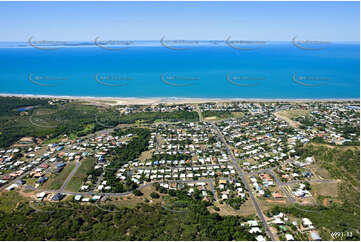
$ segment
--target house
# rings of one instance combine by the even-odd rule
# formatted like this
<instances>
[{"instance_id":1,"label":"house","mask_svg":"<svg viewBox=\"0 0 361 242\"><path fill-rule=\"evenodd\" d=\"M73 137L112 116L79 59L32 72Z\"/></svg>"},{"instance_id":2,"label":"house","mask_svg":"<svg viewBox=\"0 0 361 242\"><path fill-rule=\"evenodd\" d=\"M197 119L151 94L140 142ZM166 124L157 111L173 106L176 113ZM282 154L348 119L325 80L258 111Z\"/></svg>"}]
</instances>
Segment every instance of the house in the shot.
<instances>
[{"instance_id":1,"label":"house","mask_svg":"<svg viewBox=\"0 0 361 242\"><path fill-rule=\"evenodd\" d=\"M45 183L48 179L48 178L44 176L45 177L40 177L36 182L37 184L41 184Z\"/></svg>"},{"instance_id":2,"label":"house","mask_svg":"<svg viewBox=\"0 0 361 242\"><path fill-rule=\"evenodd\" d=\"M252 227L249 231L249 233L253 233L251 234L256 233L262 233L262 232L259 227Z\"/></svg>"},{"instance_id":3,"label":"house","mask_svg":"<svg viewBox=\"0 0 361 242\"><path fill-rule=\"evenodd\" d=\"M38 200L42 201L47 194L45 192L41 192L36 195L36 196Z\"/></svg>"},{"instance_id":4,"label":"house","mask_svg":"<svg viewBox=\"0 0 361 242\"><path fill-rule=\"evenodd\" d=\"M75 201L81 201L79 200L83 197L80 195L76 195L74 198Z\"/></svg>"},{"instance_id":5,"label":"house","mask_svg":"<svg viewBox=\"0 0 361 242\"><path fill-rule=\"evenodd\" d=\"M257 237L256 235L256 240L259 241L266 241L264 237L262 235L258 235Z\"/></svg>"},{"instance_id":6,"label":"house","mask_svg":"<svg viewBox=\"0 0 361 242\"><path fill-rule=\"evenodd\" d=\"M277 216L273 222L273 223L278 225L282 225L285 223L278 217Z\"/></svg>"},{"instance_id":7,"label":"house","mask_svg":"<svg viewBox=\"0 0 361 242\"><path fill-rule=\"evenodd\" d=\"M273 197L276 199L282 199L283 197L284 196L280 193L278 192L274 192L276 193L273 193Z\"/></svg>"},{"instance_id":8,"label":"house","mask_svg":"<svg viewBox=\"0 0 361 242\"><path fill-rule=\"evenodd\" d=\"M87 185L82 185L80 189L81 190L86 190L90 187Z\"/></svg>"},{"instance_id":9,"label":"house","mask_svg":"<svg viewBox=\"0 0 361 242\"><path fill-rule=\"evenodd\" d=\"M7 191L15 190L13 189L18 188L18 185L17 184L13 184L6 188Z\"/></svg>"},{"instance_id":10,"label":"house","mask_svg":"<svg viewBox=\"0 0 361 242\"><path fill-rule=\"evenodd\" d=\"M321 237L319 235L317 231L313 230L310 232L311 239L314 241L321 241Z\"/></svg>"},{"instance_id":11,"label":"house","mask_svg":"<svg viewBox=\"0 0 361 242\"><path fill-rule=\"evenodd\" d=\"M228 195L226 194L222 194L221 198L223 199L221 200L225 200L228 199Z\"/></svg>"},{"instance_id":12,"label":"house","mask_svg":"<svg viewBox=\"0 0 361 242\"><path fill-rule=\"evenodd\" d=\"M294 241L294 237L290 234L286 233L285 236L286 240L289 241Z\"/></svg>"},{"instance_id":13,"label":"house","mask_svg":"<svg viewBox=\"0 0 361 242\"><path fill-rule=\"evenodd\" d=\"M304 227L308 228L312 226L313 225L311 221L307 218L302 218L302 223Z\"/></svg>"},{"instance_id":14,"label":"house","mask_svg":"<svg viewBox=\"0 0 361 242\"><path fill-rule=\"evenodd\" d=\"M63 167L57 167L55 171L56 173L60 173L63 169Z\"/></svg>"},{"instance_id":15,"label":"house","mask_svg":"<svg viewBox=\"0 0 361 242\"><path fill-rule=\"evenodd\" d=\"M59 193L58 193L54 195L52 199L52 200L56 201L60 201L64 196L63 194Z\"/></svg>"},{"instance_id":16,"label":"house","mask_svg":"<svg viewBox=\"0 0 361 242\"><path fill-rule=\"evenodd\" d=\"M247 221L248 225L252 227L257 226L258 226L258 222L255 220L251 220Z\"/></svg>"},{"instance_id":17,"label":"house","mask_svg":"<svg viewBox=\"0 0 361 242\"><path fill-rule=\"evenodd\" d=\"M24 185L26 182L23 180L21 179L15 182L17 185Z\"/></svg>"}]
</instances>

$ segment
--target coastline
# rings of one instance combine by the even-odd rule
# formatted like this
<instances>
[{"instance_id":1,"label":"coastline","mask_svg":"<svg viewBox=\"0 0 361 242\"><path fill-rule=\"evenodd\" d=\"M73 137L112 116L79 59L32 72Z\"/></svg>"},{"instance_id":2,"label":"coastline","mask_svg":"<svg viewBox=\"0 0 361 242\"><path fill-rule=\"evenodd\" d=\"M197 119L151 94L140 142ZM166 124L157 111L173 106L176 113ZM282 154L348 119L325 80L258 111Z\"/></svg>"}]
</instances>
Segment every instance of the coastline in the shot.
<instances>
[{"instance_id":1,"label":"coastline","mask_svg":"<svg viewBox=\"0 0 361 242\"><path fill-rule=\"evenodd\" d=\"M198 98L176 97L103 97L81 96L65 96L47 95L25 94L10 94L0 93L0 97L10 97L33 98L60 99L73 100L84 101L89 102L95 104L107 104L112 106L119 105L135 105L168 104L168 105L175 104L192 104L212 102L216 103L235 102L345 102L349 101L350 102L355 101L360 102L360 98L293 98L269 98L271 99L263 98Z\"/></svg>"}]
</instances>

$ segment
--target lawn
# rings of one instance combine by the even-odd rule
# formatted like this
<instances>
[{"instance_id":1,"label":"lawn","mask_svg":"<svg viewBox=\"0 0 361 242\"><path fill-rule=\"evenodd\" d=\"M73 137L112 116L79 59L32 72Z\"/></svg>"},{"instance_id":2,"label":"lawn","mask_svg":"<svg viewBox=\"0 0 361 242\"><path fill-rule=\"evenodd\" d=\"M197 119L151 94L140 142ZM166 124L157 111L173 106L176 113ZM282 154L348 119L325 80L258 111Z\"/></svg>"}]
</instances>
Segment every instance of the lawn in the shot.
<instances>
[{"instance_id":1,"label":"lawn","mask_svg":"<svg viewBox=\"0 0 361 242\"><path fill-rule=\"evenodd\" d=\"M63 184L68 176L75 166L75 165L74 161L73 163L67 164L65 168L58 174L50 177L48 181L44 184L42 188L46 189L50 189L55 190L60 189Z\"/></svg>"},{"instance_id":2,"label":"lawn","mask_svg":"<svg viewBox=\"0 0 361 242\"><path fill-rule=\"evenodd\" d=\"M84 179L86 178L88 173L94 165L95 163L95 159L93 158L88 158L84 160L83 160L80 166L68 184L65 188L65 190L73 192L75 192L79 191Z\"/></svg>"}]
</instances>

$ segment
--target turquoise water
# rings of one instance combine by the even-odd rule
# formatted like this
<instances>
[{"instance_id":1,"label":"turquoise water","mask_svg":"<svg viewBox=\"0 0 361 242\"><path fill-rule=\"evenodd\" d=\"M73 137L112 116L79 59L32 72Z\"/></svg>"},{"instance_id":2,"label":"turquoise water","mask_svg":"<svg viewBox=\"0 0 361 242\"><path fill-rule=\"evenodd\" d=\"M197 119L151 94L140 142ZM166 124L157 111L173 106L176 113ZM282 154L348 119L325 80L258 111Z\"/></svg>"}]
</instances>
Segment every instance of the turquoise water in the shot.
<instances>
[{"instance_id":1,"label":"turquoise water","mask_svg":"<svg viewBox=\"0 0 361 242\"><path fill-rule=\"evenodd\" d=\"M270 43L257 49L249 50L242 50L231 48L227 46L198 46L184 50L174 50L159 46L131 46L127 49L117 50L108 50L96 47L69 47L52 50L42 50L34 48L0 48L0 93L19 94L112 97L163 97L218 98L360 98L360 44L351 44L333 43L321 50L306 50L296 47L290 43Z\"/></svg>"}]
</instances>

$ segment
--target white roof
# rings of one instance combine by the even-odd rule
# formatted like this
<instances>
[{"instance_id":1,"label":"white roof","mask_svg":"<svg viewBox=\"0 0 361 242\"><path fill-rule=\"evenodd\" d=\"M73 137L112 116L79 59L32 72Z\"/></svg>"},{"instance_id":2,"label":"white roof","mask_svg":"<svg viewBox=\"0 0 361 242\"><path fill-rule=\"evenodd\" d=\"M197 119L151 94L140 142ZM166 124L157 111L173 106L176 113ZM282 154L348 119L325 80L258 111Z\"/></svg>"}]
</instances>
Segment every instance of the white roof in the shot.
<instances>
[{"instance_id":1,"label":"white roof","mask_svg":"<svg viewBox=\"0 0 361 242\"><path fill-rule=\"evenodd\" d=\"M258 222L255 220L251 220L247 221L250 226L258 226Z\"/></svg>"},{"instance_id":2,"label":"white roof","mask_svg":"<svg viewBox=\"0 0 361 242\"><path fill-rule=\"evenodd\" d=\"M295 240L294 239L294 237L290 234L285 234L285 237L287 241Z\"/></svg>"},{"instance_id":3,"label":"white roof","mask_svg":"<svg viewBox=\"0 0 361 242\"><path fill-rule=\"evenodd\" d=\"M45 192L41 192L36 195L38 199L39 198L43 198L46 194Z\"/></svg>"},{"instance_id":4,"label":"white roof","mask_svg":"<svg viewBox=\"0 0 361 242\"><path fill-rule=\"evenodd\" d=\"M312 222L307 218L302 218L302 221L305 226L307 226L312 225Z\"/></svg>"},{"instance_id":5,"label":"white roof","mask_svg":"<svg viewBox=\"0 0 361 242\"><path fill-rule=\"evenodd\" d=\"M257 237L256 235L256 240L259 241L266 241L264 237L262 235L258 235Z\"/></svg>"},{"instance_id":6,"label":"white roof","mask_svg":"<svg viewBox=\"0 0 361 242\"><path fill-rule=\"evenodd\" d=\"M5 189L9 191L14 189L18 187L18 185L17 184L13 184L11 185Z\"/></svg>"}]
</instances>

